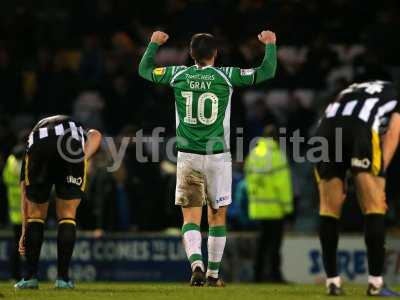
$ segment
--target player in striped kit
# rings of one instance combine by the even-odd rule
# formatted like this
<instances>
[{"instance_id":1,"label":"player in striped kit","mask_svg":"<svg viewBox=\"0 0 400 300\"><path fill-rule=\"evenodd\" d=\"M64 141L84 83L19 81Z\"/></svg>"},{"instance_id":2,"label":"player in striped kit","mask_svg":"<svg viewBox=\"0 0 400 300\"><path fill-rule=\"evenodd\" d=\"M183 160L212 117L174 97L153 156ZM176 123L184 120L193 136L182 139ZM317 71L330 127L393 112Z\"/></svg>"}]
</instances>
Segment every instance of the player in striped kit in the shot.
<instances>
[{"instance_id":1,"label":"player in striped kit","mask_svg":"<svg viewBox=\"0 0 400 300\"><path fill-rule=\"evenodd\" d=\"M256 68L242 69L235 67L215 68L214 63L218 51L215 38L211 34L203 33L193 35L190 45L190 54L196 64L190 66L179 66L155 67L154 60L158 47L166 42L168 38L168 34L157 31L153 35L139 66L139 74L144 78L153 82L168 85L173 88L175 96L177 145L178 153L176 196L175 203L182 207L184 223L182 229L183 239L187 256L191 264L192 272L191 284L195 286L203 286L206 281L209 286L223 286L224 284L219 275L219 270L226 242L226 215L227 207L231 202L231 156L229 150L230 120L231 98L234 87L247 86L260 83L274 77L276 66L276 38L274 33L270 31L263 31L258 36L259 41L265 45L265 56L260 66ZM202 206L208 204L208 221L209 225L208 246L208 265L205 271L201 247L201 241L200 224L202 212Z\"/></svg>"},{"instance_id":2,"label":"player in striped kit","mask_svg":"<svg viewBox=\"0 0 400 300\"><path fill-rule=\"evenodd\" d=\"M56 207L58 222L57 246L58 252L58 278L55 284L55 288L66 289L75 288L69 277L68 270L73 251L76 235L76 212L84 192L87 179L86 168L87 161L99 148L101 140L101 133L93 129L86 132L81 125L68 116L58 115L43 119L37 123L29 135L24 162L23 161L21 172L22 205L23 227L20 243L20 253L26 257L28 270L26 277L15 284L15 289L38 289L37 271L43 237L45 220L47 216L49 194L54 184L57 198Z\"/></svg>"},{"instance_id":3,"label":"player in striped kit","mask_svg":"<svg viewBox=\"0 0 400 300\"><path fill-rule=\"evenodd\" d=\"M359 203L365 216L365 241L366 245L369 271L367 295L372 296L400 296L399 294L385 287L383 280L385 229L385 215L387 208L385 196L385 182L384 173L392 158L400 137L400 107L395 89L392 83L384 81L371 81L351 85L340 93L335 101L328 106L317 132L317 136L324 137L328 142L329 160L316 163L316 173L320 196L320 238L323 256L323 261L327 277L326 283L328 295L343 295L340 278L338 273L336 257L339 237L339 220L342 206L346 196L345 185L346 172L350 170L354 179ZM335 145L340 131L342 139L342 145ZM337 155L337 146L342 146L342 155Z\"/></svg>"}]
</instances>

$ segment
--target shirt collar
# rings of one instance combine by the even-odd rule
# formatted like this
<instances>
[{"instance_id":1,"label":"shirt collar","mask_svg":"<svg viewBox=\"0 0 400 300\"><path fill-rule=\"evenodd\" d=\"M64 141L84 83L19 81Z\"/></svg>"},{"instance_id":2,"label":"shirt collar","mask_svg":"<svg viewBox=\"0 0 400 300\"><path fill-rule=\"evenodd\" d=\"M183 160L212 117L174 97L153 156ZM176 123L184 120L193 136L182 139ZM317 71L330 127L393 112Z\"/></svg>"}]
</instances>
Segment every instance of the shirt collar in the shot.
<instances>
[{"instance_id":1,"label":"shirt collar","mask_svg":"<svg viewBox=\"0 0 400 300\"><path fill-rule=\"evenodd\" d=\"M202 67L197 64L195 64L195 67L198 69L206 69L214 66L211 65L204 66Z\"/></svg>"}]
</instances>

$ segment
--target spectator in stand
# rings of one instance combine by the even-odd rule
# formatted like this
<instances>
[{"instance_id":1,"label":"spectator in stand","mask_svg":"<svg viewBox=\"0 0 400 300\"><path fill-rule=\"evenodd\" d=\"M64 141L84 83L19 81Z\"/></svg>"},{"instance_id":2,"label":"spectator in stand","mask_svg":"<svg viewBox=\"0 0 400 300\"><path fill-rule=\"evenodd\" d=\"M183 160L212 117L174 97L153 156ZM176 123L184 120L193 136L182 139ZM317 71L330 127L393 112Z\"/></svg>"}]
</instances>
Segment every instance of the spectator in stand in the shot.
<instances>
[{"instance_id":1,"label":"spectator in stand","mask_svg":"<svg viewBox=\"0 0 400 300\"><path fill-rule=\"evenodd\" d=\"M103 53L98 36L94 32L83 37L83 49L79 69L80 77L83 81L86 87L97 87L102 79L104 70Z\"/></svg>"}]
</instances>

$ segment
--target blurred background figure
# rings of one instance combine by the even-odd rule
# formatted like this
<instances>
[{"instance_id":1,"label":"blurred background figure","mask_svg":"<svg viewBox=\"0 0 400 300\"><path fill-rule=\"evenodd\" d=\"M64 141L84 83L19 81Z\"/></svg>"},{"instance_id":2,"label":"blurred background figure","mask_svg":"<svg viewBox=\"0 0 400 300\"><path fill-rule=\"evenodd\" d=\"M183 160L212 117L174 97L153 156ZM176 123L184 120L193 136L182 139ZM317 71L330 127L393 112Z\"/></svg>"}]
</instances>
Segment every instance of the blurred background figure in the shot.
<instances>
[{"instance_id":1,"label":"blurred background figure","mask_svg":"<svg viewBox=\"0 0 400 300\"><path fill-rule=\"evenodd\" d=\"M123 163L115 172L108 172L105 167L94 166L97 169L92 171L92 177L89 185L88 196L91 202L91 207L94 217L96 228L96 236L100 231L126 231L131 229L131 224L134 220L131 216L129 198L126 187L126 169Z\"/></svg>"},{"instance_id":2,"label":"blurred background figure","mask_svg":"<svg viewBox=\"0 0 400 300\"><path fill-rule=\"evenodd\" d=\"M11 276L15 281L19 281L21 278L21 259L18 250L18 244L22 229L21 202L20 177L20 173L24 151L24 144L19 144L14 147L12 154L8 156L3 172L3 182L6 187L9 212L9 220L12 226L13 234L13 240L11 252L10 267Z\"/></svg>"},{"instance_id":3,"label":"blurred background figure","mask_svg":"<svg viewBox=\"0 0 400 300\"><path fill-rule=\"evenodd\" d=\"M251 220L258 221L259 233L256 257L254 268L255 282L265 282L284 283L286 282L281 272L281 257L280 253L284 231L284 221L287 216L293 213L293 200L291 176L289 168L285 154L281 151L280 146L277 141L277 128L273 125L268 125L264 131L264 137L259 138L258 142L255 148L251 150L245 162L245 178L248 194L248 213Z\"/></svg>"}]
</instances>

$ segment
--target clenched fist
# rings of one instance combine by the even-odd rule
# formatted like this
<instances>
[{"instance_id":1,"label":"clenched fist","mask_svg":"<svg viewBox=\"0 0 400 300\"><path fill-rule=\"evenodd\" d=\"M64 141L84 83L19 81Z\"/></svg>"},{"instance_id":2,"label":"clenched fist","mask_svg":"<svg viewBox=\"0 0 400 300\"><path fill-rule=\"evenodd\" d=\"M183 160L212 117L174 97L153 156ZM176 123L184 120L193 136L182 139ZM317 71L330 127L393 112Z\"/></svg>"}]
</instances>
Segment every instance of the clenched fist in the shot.
<instances>
[{"instance_id":1,"label":"clenched fist","mask_svg":"<svg viewBox=\"0 0 400 300\"><path fill-rule=\"evenodd\" d=\"M151 37L151 42L155 43L159 45L163 45L168 39L169 38L168 34L165 33L161 31L154 31Z\"/></svg>"},{"instance_id":2,"label":"clenched fist","mask_svg":"<svg viewBox=\"0 0 400 300\"><path fill-rule=\"evenodd\" d=\"M274 32L268 30L266 31L262 31L258 36L259 41L263 43L264 44L275 44L276 42L276 36Z\"/></svg>"}]
</instances>

